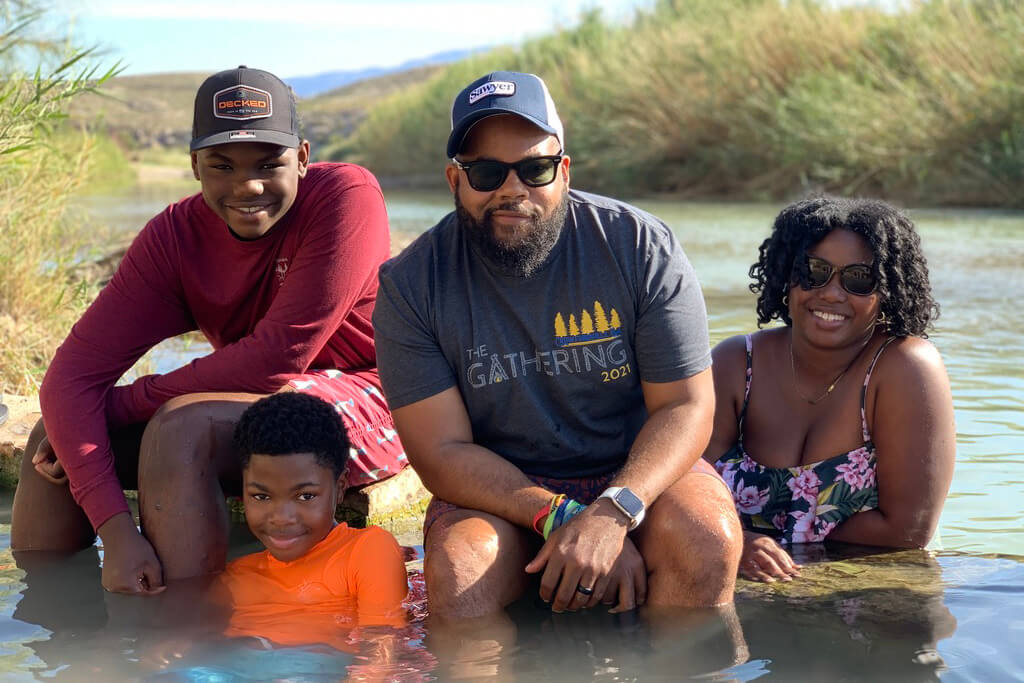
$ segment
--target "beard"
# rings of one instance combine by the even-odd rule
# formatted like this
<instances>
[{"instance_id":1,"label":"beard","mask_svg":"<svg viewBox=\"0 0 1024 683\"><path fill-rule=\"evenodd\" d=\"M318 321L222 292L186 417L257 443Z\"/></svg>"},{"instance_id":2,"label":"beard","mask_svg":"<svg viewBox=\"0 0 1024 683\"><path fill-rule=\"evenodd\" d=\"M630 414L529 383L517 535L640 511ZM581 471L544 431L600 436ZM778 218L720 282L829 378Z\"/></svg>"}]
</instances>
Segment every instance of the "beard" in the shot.
<instances>
[{"instance_id":1,"label":"beard","mask_svg":"<svg viewBox=\"0 0 1024 683\"><path fill-rule=\"evenodd\" d=\"M510 202L485 210L482 220L477 220L462 206L456 186L455 199L456 217L459 227L485 258L504 274L528 278L545 263L561 232L568 210L568 193L564 191L558 204L548 219L542 219L538 211L528 212L521 204ZM512 211L530 214L523 237L514 243L498 240L493 223L494 211Z\"/></svg>"}]
</instances>

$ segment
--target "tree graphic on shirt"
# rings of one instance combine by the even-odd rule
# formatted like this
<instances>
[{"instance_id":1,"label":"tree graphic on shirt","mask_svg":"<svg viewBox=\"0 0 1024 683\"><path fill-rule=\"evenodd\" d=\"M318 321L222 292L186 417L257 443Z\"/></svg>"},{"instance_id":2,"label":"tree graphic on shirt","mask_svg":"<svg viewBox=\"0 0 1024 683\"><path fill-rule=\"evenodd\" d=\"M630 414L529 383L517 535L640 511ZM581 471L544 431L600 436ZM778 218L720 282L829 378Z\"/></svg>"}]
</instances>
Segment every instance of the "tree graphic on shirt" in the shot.
<instances>
[{"instance_id":1,"label":"tree graphic on shirt","mask_svg":"<svg viewBox=\"0 0 1024 683\"><path fill-rule=\"evenodd\" d=\"M609 331L610 327L603 307L599 301L594 301L594 323L598 332L604 332Z\"/></svg>"},{"instance_id":2,"label":"tree graphic on shirt","mask_svg":"<svg viewBox=\"0 0 1024 683\"><path fill-rule=\"evenodd\" d=\"M566 337L568 333L562 314L560 312L556 314L555 321L555 333L556 337Z\"/></svg>"},{"instance_id":3,"label":"tree graphic on shirt","mask_svg":"<svg viewBox=\"0 0 1024 683\"><path fill-rule=\"evenodd\" d=\"M588 311L584 309L581 315L581 334L592 334L594 331L594 327L592 319Z\"/></svg>"}]
</instances>

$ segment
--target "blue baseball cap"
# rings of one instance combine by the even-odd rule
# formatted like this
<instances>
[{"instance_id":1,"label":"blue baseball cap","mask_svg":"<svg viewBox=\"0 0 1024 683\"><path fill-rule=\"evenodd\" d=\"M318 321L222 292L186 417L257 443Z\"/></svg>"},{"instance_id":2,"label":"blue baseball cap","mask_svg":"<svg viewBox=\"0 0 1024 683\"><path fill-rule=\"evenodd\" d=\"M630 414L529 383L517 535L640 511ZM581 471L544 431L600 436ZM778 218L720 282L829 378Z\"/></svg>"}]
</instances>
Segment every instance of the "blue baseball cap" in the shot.
<instances>
[{"instance_id":1,"label":"blue baseball cap","mask_svg":"<svg viewBox=\"0 0 1024 683\"><path fill-rule=\"evenodd\" d=\"M459 152L465 138L472 126L484 118L499 114L510 114L517 115L556 137L564 150L564 130L548 90L542 79L533 74L504 71L498 71L486 75L472 82L458 94L453 102L451 114L452 130L447 143L447 157L454 158Z\"/></svg>"}]
</instances>

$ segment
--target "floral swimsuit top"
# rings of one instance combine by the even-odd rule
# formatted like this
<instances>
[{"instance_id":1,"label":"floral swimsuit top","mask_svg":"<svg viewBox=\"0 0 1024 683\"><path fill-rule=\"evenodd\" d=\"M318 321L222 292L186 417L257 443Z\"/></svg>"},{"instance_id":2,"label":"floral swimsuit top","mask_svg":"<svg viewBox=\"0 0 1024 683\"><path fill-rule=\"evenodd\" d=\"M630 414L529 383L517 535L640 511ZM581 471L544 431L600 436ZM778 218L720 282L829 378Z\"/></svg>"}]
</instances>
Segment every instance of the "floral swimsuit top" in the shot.
<instances>
[{"instance_id":1,"label":"floral swimsuit top","mask_svg":"<svg viewBox=\"0 0 1024 683\"><path fill-rule=\"evenodd\" d=\"M822 461L791 467L780 468L766 467L752 459L743 447L743 424L748 404L752 377L752 338L746 335L746 378L744 400L738 423L738 442L715 462L714 466L731 490L744 528L775 537L782 544L820 542L840 523L858 512L876 508L878 503L876 477L876 455L866 421L865 403L868 384L877 360L893 338L886 340L875 354L865 376L861 392L861 418L864 443L858 448Z\"/></svg>"}]
</instances>

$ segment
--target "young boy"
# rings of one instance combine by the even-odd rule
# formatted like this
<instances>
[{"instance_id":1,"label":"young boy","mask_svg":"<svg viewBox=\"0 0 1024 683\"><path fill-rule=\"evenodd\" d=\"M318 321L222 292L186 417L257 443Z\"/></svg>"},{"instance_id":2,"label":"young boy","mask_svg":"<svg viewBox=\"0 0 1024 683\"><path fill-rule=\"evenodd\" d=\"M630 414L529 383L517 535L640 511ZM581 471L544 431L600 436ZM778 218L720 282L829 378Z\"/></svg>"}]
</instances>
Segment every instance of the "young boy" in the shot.
<instances>
[{"instance_id":1,"label":"young boy","mask_svg":"<svg viewBox=\"0 0 1024 683\"><path fill-rule=\"evenodd\" d=\"M132 593L157 593L166 580L219 572L225 564L229 524L224 494L237 494L241 476L230 442L239 414L255 400L286 387L325 398L340 409L354 451L347 484L355 486L392 475L406 466L405 456L380 390L370 318L377 292L377 268L389 256L390 242L385 204L377 181L366 169L350 164L310 164L309 142L300 138L292 90L273 74L242 66L212 75L200 86L195 99L190 165L203 191L170 206L142 229L115 273L57 351L40 389L42 417L28 440L12 514L11 547L16 550L78 550L90 546L98 532L105 547L101 581L107 590ZM202 331L215 351L167 374L146 376L125 387L114 384L138 358L161 340L194 330ZM144 535L140 535L121 489L137 488Z\"/></svg>"},{"instance_id":2,"label":"young boy","mask_svg":"<svg viewBox=\"0 0 1024 683\"><path fill-rule=\"evenodd\" d=\"M317 397L284 391L257 401L242 414L233 437L242 462L244 509L249 528L267 549L230 562L221 578L231 595L233 611L227 635L261 636L281 645L332 643L343 636L344 626L397 625L404 623L401 603L407 593L407 577L402 552L392 535L377 526L357 530L335 521L335 509L345 490L345 474L349 446L338 412Z\"/></svg>"}]
</instances>

